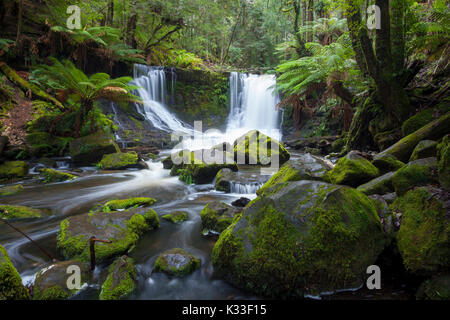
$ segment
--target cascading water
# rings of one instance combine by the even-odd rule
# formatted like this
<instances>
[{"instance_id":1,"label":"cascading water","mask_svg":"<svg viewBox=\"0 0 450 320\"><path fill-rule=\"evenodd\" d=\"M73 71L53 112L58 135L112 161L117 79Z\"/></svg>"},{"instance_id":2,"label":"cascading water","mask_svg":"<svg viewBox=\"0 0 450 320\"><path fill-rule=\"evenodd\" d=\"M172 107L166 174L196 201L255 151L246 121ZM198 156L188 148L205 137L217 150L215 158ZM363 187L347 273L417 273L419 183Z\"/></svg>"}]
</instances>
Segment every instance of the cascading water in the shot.
<instances>
[{"instance_id":1,"label":"cascading water","mask_svg":"<svg viewBox=\"0 0 450 320\"><path fill-rule=\"evenodd\" d=\"M261 188L263 184L257 183L248 184L244 184L232 182L230 182L230 193L241 194L256 194L256 191Z\"/></svg>"}]
</instances>

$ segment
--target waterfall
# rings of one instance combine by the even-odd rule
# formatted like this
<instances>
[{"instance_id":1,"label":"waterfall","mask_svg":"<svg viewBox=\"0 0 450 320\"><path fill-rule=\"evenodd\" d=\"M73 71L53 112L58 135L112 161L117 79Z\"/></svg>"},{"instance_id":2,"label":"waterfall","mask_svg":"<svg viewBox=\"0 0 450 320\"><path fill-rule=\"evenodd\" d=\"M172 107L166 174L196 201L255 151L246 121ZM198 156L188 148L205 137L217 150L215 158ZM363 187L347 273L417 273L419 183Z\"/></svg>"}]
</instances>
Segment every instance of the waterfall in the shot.
<instances>
[{"instance_id":1,"label":"waterfall","mask_svg":"<svg viewBox=\"0 0 450 320\"><path fill-rule=\"evenodd\" d=\"M230 182L230 193L243 194L255 194L257 190L261 188L263 185L262 183L242 184L240 183Z\"/></svg>"}]
</instances>

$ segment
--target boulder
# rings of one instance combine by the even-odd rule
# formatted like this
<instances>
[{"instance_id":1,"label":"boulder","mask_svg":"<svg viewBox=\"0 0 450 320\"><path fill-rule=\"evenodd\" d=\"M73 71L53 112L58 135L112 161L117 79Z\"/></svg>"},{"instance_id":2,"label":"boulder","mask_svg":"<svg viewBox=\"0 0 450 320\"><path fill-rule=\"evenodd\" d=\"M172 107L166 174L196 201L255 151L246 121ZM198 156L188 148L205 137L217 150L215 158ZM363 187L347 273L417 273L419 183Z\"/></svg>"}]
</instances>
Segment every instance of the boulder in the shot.
<instances>
[{"instance_id":1,"label":"boulder","mask_svg":"<svg viewBox=\"0 0 450 320\"><path fill-rule=\"evenodd\" d=\"M27 163L23 161L9 161L11 162L6 162L0 165L0 180L7 179L15 179L22 178L28 174L29 168L29 167Z\"/></svg>"},{"instance_id":2,"label":"boulder","mask_svg":"<svg viewBox=\"0 0 450 320\"><path fill-rule=\"evenodd\" d=\"M157 200L153 198L143 197L134 197L136 198L132 198L117 200L111 200L107 202L102 206L101 210L104 211L112 211L123 210L131 208L142 207L152 206Z\"/></svg>"},{"instance_id":3,"label":"boulder","mask_svg":"<svg viewBox=\"0 0 450 320\"><path fill-rule=\"evenodd\" d=\"M98 163L102 159L103 155L119 152L121 151L115 142L113 136L109 134L99 132L83 137L74 140L70 142L70 153L73 162L79 165L89 165Z\"/></svg>"},{"instance_id":4,"label":"boulder","mask_svg":"<svg viewBox=\"0 0 450 320\"><path fill-rule=\"evenodd\" d=\"M228 227L232 222L235 215L240 210L236 208L219 201L214 201L208 203L200 213L203 229L209 230L220 233Z\"/></svg>"},{"instance_id":5,"label":"boulder","mask_svg":"<svg viewBox=\"0 0 450 320\"><path fill-rule=\"evenodd\" d=\"M184 221L188 220L188 215L186 212L182 211L176 211L162 216L162 218L169 221L173 223L180 223Z\"/></svg>"},{"instance_id":6,"label":"boulder","mask_svg":"<svg viewBox=\"0 0 450 320\"><path fill-rule=\"evenodd\" d=\"M249 202L250 204L250 199L243 197L239 198L239 199L232 202L231 205L235 207L241 208L245 207Z\"/></svg>"},{"instance_id":7,"label":"boulder","mask_svg":"<svg viewBox=\"0 0 450 320\"><path fill-rule=\"evenodd\" d=\"M157 259L154 266L153 271L156 272L163 272L169 275L173 276L182 277L190 274L196 270L200 268L201 260L197 258L193 255L180 248L175 248L166 251L161 254Z\"/></svg>"},{"instance_id":8,"label":"boulder","mask_svg":"<svg viewBox=\"0 0 450 320\"><path fill-rule=\"evenodd\" d=\"M85 285L90 279L89 267L86 263L75 260L68 260L70 261L59 262L44 268L37 273L33 290L33 300L64 300L69 298L76 294L79 290L75 289L69 289L67 284L70 276L71 276L73 271L69 268L78 268L81 272L81 286Z\"/></svg>"},{"instance_id":9,"label":"boulder","mask_svg":"<svg viewBox=\"0 0 450 320\"><path fill-rule=\"evenodd\" d=\"M0 189L0 196L4 196L13 195L18 193L23 192L24 188L23 187L21 184L16 184L18 185L13 185L2 187Z\"/></svg>"},{"instance_id":10,"label":"boulder","mask_svg":"<svg viewBox=\"0 0 450 320\"><path fill-rule=\"evenodd\" d=\"M115 153L103 155L102 159L98 165L101 169L106 170L120 170L130 168L137 168L139 161L138 156L136 152L130 152L124 153Z\"/></svg>"},{"instance_id":11,"label":"boulder","mask_svg":"<svg viewBox=\"0 0 450 320\"><path fill-rule=\"evenodd\" d=\"M426 159L421 159L410 162L406 165L397 171L395 173L392 177L392 184L397 195L402 195L412 188L417 186L421 186L438 182L437 167L437 158L424 158Z\"/></svg>"},{"instance_id":12,"label":"boulder","mask_svg":"<svg viewBox=\"0 0 450 320\"><path fill-rule=\"evenodd\" d=\"M361 192L346 186L339 186L317 181L302 180L288 183L281 188L275 186L256 199L245 208L240 219L236 219L220 236L213 249L212 262L216 273L235 286L263 296L282 298L302 297L307 294L317 295L322 292L361 286L367 279L366 268L375 262L378 256L390 240L384 232L373 201Z\"/></svg>"},{"instance_id":13,"label":"boulder","mask_svg":"<svg viewBox=\"0 0 450 320\"><path fill-rule=\"evenodd\" d=\"M226 168L220 170L217 174L215 180L215 190L222 191L228 193L232 192L232 185L250 186L253 188L258 188L262 185L269 180L270 176L266 175L254 174L256 173L242 171L234 172L230 169Z\"/></svg>"},{"instance_id":14,"label":"boulder","mask_svg":"<svg viewBox=\"0 0 450 320\"><path fill-rule=\"evenodd\" d=\"M21 278L18 272L12 263L5 249L0 245L0 300L29 300L29 294L26 288L23 286Z\"/></svg>"},{"instance_id":15,"label":"boulder","mask_svg":"<svg viewBox=\"0 0 450 320\"><path fill-rule=\"evenodd\" d=\"M380 173L384 174L391 171L396 171L405 165L406 164L401 161L399 161L395 156L388 154L376 154L372 160L372 164L379 169Z\"/></svg>"},{"instance_id":16,"label":"boulder","mask_svg":"<svg viewBox=\"0 0 450 320\"><path fill-rule=\"evenodd\" d=\"M437 149L438 151L437 155L438 163L438 169L439 181L442 187L450 191L450 135L446 135L442 140L442 142L438 145Z\"/></svg>"},{"instance_id":17,"label":"boulder","mask_svg":"<svg viewBox=\"0 0 450 320\"><path fill-rule=\"evenodd\" d=\"M446 300L446 301L450 300L450 273L443 273L432 276L430 279L425 280L420 286L416 294L416 298L419 300Z\"/></svg>"},{"instance_id":18,"label":"boulder","mask_svg":"<svg viewBox=\"0 0 450 320\"><path fill-rule=\"evenodd\" d=\"M334 184L341 184L356 187L369 181L379 176L379 170L368 160L360 155L355 151L351 151L344 157L340 158L334 168L326 174L326 179L330 182Z\"/></svg>"},{"instance_id":19,"label":"boulder","mask_svg":"<svg viewBox=\"0 0 450 320\"><path fill-rule=\"evenodd\" d=\"M63 155L67 148L68 142L72 140L72 138L65 138L54 136L46 132L32 132L27 135L26 139L30 147L31 154L35 157L40 157L59 156Z\"/></svg>"},{"instance_id":20,"label":"boulder","mask_svg":"<svg viewBox=\"0 0 450 320\"><path fill-rule=\"evenodd\" d=\"M402 127L402 132L403 136L406 136L418 130L432 121L433 121L433 114L434 110L432 109L425 109L416 114L405 121L403 122Z\"/></svg>"},{"instance_id":21,"label":"boulder","mask_svg":"<svg viewBox=\"0 0 450 320\"><path fill-rule=\"evenodd\" d=\"M36 218L40 218L43 216L44 212L41 210L28 207L24 206L12 205L0 205L0 217L1 219L12 220L27 219Z\"/></svg>"},{"instance_id":22,"label":"boulder","mask_svg":"<svg viewBox=\"0 0 450 320\"><path fill-rule=\"evenodd\" d=\"M114 257L128 252L132 249L143 234L148 231L159 227L159 217L153 209L141 210L134 209L129 211L95 212L70 217L62 221L60 225L60 229L57 236L57 247L66 259L76 258L82 261L90 261L89 245L86 244L92 236L104 240L109 240L113 243L96 243L95 246L96 259L98 263Z\"/></svg>"},{"instance_id":23,"label":"boulder","mask_svg":"<svg viewBox=\"0 0 450 320\"><path fill-rule=\"evenodd\" d=\"M413 152L409 160L410 161L418 160L419 159L431 157L435 157L436 155L436 151L437 143L436 141L428 140L421 140L417 145L413 151Z\"/></svg>"},{"instance_id":24,"label":"boulder","mask_svg":"<svg viewBox=\"0 0 450 320\"><path fill-rule=\"evenodd\" d=\"M77 178L77 176L64 172L52 169L45 168L47 169L43 169L40 171L45 183L53 183L66 181L71 180L73 180Z\"/></svg>"},{"instance_id":25,"label":"boulder","mask_svg":"<svg viewBox=\"0 0 450 320\"><path fill-rule=\"evenodd\" d=\"M117 300L125 298L129 296L136 289L137 285L137 273L136 269L133 264L133 260L126 256L121 256L114 261L114 263L110 266L108 275L105 281L102 286L100 296L100 300Z\"/></svg>"},{"instance_id":26,"label":"boulder","mask_svg":"<svg viewBox=\"0 0 450 320\"><path fill-rule=\"evenodd\" d=\"M377 194L381 195L392 192L394 189L392 183L392 178L395 173L396 172L389 172L385 174L368 182L364 184L359 186L357 189L367 195Z\"/></svg>"}]
</instances>

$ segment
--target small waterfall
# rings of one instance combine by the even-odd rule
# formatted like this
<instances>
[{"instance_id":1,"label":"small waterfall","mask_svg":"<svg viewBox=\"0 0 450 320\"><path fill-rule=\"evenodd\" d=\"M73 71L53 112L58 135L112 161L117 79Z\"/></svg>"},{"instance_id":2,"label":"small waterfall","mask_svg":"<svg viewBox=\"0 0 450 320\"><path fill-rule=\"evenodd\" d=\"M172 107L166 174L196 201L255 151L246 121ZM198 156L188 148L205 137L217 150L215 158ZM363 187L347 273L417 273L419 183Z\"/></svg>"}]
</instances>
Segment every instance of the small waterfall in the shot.
<instances>
[{"instance_id":1,"label":"small waterfall","mask_svg":"<svg viewBox=\"0 0 450 320\"><path fill-rule=\"evenodd\" d=\"M232 182L230 182L230 193L243 194L255 194L257 190L263 186L263 184L259 183L248 184L244 184Z\"/></svg>"},{"instance_id":2,"label":"small waterfall","mask_svg":"<svg viewBox=\"0 0 450 320\"><path fill-rule=\"evenodd\" d=\"M114 102L110 102L111 108L114 114L114 122L119 128L123 130L124 128L123 124L120 121L118 114L117 108ZM117 131L114 133L116 141L122 149L127 147L127 142L122 139Z\"/></svg>"}]
</instances>

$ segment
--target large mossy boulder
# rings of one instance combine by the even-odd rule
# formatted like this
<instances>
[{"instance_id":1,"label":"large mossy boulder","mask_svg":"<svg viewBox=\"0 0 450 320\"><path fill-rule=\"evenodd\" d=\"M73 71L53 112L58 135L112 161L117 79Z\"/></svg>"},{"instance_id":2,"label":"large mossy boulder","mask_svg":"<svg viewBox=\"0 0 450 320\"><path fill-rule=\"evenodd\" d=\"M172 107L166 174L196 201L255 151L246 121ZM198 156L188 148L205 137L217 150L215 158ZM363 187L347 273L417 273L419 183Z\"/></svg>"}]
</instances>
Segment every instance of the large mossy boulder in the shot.
<instances>
[{"instance_id":1,"label":"large mossy boulder","mask_svg":"<svg viewBox=\"0 0 450 320\"><path fill-rule=\"evenodd\" d=\"M278 158L278 164L281 165L290 159L290 154L286 149L279 141L265 135L257 130L252 130L237 139L233 144L235 160L236 160L238 164L269 165L271 164L271 158Z\"/></svg>"},{"instance_id":2,"label":"large mossy boulder","mask_svg":"<svg viewBox=\"0 0 450 320\"><path fill-rule=\"evenodd\" d=\"M424 158L426 159L421 159L410 162L406 165L397 171L395 173L392 177L392 184L397 195L402 195L412 188L417 186L421 186L438 182L437 165L437 158Z\"/></svg>"},{"instance_id":3,"label":"large mossy boulder","mask_svg":"<svg viewBox=\"0 0 450 320\"><path fill-rule=\"evenodd\" d=\"M252 193L270 179L270 175L261 175L261 174L249 171L250 172L241 171L235 172L230 169L226 168L220 170L217 174L215 178L215 190L224 192L228 193L233 192L233 186L237 189L235 192L240 189L246 189L246 192L242 193Z\"/></svg>"},{"instance_id":4,"label":"large mossy boulder","mask_svg":"<svg viewBox=\"0 0 450 320\"><path fill-rule=\"evenodd\" d=\"M238 171L238 167L235 162L232 164L189 164L184 167L179 173L180 175L180 179L188 184L192 183L199 184L207 184L213 182L214 179L219 171L225 168L229 169L233 171Z\"/></svg>"},{"instance_id":5,"label":"large mossy boulder","mask_svg":"<svg viewBox=\"0 0 450 320\"><path fill-rule=\"evenodd\" d=\"M403 136L406 136L418 130L432 121L433 121L433 114L434 110L432 109L425 109L411 117L402 123L402 132Z\"/></svg>"},{"instance_id":6,"label":"large mossy boulder","mask_svg":"<svg viewBox=\"0 0 450 320\"><path fill-rule=\"evenodd\" d=\"M359 287L367 279L366 268L375 262L390 238L384 233L374 202L361 192L346 186L339 186L317 181L302 180L274 186L247 206L244 210L240 219L236 219L220 236L213 249L212 260L216 273L237 287L265 296L281 298L302 297L307 294L316 295L325 291Z\"/></svg>"},{"instance_id":7,"label":"large mossy boulder","mask_svg":"<svg viewBox=\"0 0 450 320\"><path fill-rule=\"evenodd\" d=\"M270 178L268 182L263 185L257 192L258 195L262 194L267 189L277 184L291 181L308 180L322 180L327 172L333 168L326 162L321 159L310 154L302 154L297 159L288 161Z\"/></svg>"},{"instance_id":8,"label":"large mossy boulder","mask_svg":"<svg viewBox=\"0 0 450 320\"><path fill-rule=\"evenodd\" d=\"M13 195L18 193L23 192L24 189L22 185L20 184L16 184L18 185L13 185L1 187L0 190L0 196L6 196Z\"/></svg>"},{"instance_id":9,"label":"large mossy boulder","mask_svg":"<svg viewBox=\"0 0 450 320\"><path fill-rule=\"evenodd\" d=\"M190 274L201 267L201 260L188 252L182 249L178 248L174 248L166 251L161 254L157 259L154 266L153 271L156 272L163 272L171 276L183 277Z\"/></svg>"},{"instance_id":10,"label":"large mossy boulder","mask_svg":"<svg viewBox=\"0 0 450 320\"><path fill-rule=\"evenodd\" d=\"M76 139L70 142L70 154L74 163L81 165L89 165L98 163L102 159L103 155L119 152L121 151L115 142L113 137L111 134L103 133L95 133L90 135Z\"/></svg>"},{"instance_id":11,"label":"large mossy boulder","mask_svg":"<svg viewBox=\"0 0 450 320\"><path fill-rule=\"evenodd\" d=\"M129 296L136 289L137 285L137 272L132 259L126 256L121 256L115 260L113 264L110 266L108 275L105 281L102 286L100 296L100 300L117 300L125 298Z\"/></svg>"},{"instance_id":12,"label":"large mossy boulder","mask_svg":"<svg viewBox=\"0 0 450 320\"><path fill-rule=\"evenodd\" d=\"M436 152L437 142L432 140L421 140L417 145L413 151L413 152L409 160L410 161L418 160L419 159L431 157L435 157L436 156Z\"/></svg>"},{"instance_id":13,"label":"large mossy boulder","mask_svg":"<svg viewBox=\"0 0 450 320\"><path fill-rule=\"evenodd\" d=\"M10 220L31 219L36 218L41 218L43 215L45 213L41 210L28 207L24 206L12 205L0 205L0 217L1 219Z\"/></svg>"},{"instance_id":14,"label":"large mossy boulder","mask_svg":"<svg viewBox=\"0 0 450 320\"><path fill-rule=\"evenodd\" d=\"M450 135L446 135L442 140L442 142L438 145L437 149L438 169L439 181L442 187L450 191Z\"/></svg>"},{"instance_id":15,"label":"large mossy boulder","mask_svg":"<svg viewBox=\"0 0 450 320\"><path fill-rule=\"evenodd\" d=\"M82 261L89 261L90 254L88 242L92 236L104 240L110 240L112 243L95 243L96 260L100 262L128 252L133 248L141 236L146 232L160 226L158 216L154 210L150 209L141 213L135 209L128 211L96 212L69 217L61 222L57 238L57 247L66 259L76 258Z\"/></svg>"},{"instance_id":16,"label":"large mossy boulder","mask_svg":"<svg viewBox=\"0 0 450 320\"><path fill-rule=\"evenodd\" d=\"M450 300L450 275L447 271L447 273L438 274L433 276L429 279L425 280L420 286L416 294L416 298L419 300Z\"/></svg>"},{"instance_id":17,"label":"large mossy boulder","mask_svg":"<svg viewBox=\"0 0 450 320\"><path fill-rule=\"evenodd\" d=\"M98 165L101 169L106 170L120 170L130 168L137 168L139 160L138 156L136 152L128 152L126 153L116 153L103 155L102 159Z\"/></svg>"},{"instance_id":18,"label":"large mossy boulder","mask_svg":"<svg viewBox=\"0 0 450 320\"><path fill-rule=\"evenodd\" d=\"M420 187L408 192L403 196L396 199L392 206L395 211L402 213L402 217L400 229L397 234L397 244L405 266L408 271L417 273L430 274L442 269L447 269L450 265L450 227L448 213L449 209L445 201L446 196L444 191L430 187Z\"/></svg>"},{"instance_id":19,"label":"large mossy boulder","mask_svg":"<svg viewBox=\"0 0 450 320\"><path fill-rule=\"evenodd\" d=\"M69 173L68 173L52 169L46 168L40 171L45 183L51 183L62 182L76 179L78 177L74 175Z\"/></svg>"},{"instance_id":20,"label":"large mossy boulder","mask_svg":"<svg viewBox=\"0 0 450 320\"><path fill-rule=\"evenodd\" d=\"M12 263L5 249L0 245L0 300L25 300L29 299L29 294L26 288L23 286L21 278L18 272Z\"/></svg>"},{"instance_id":21,"label":"large mossy boulder","mask_svg":"<svg viewBox=\"0 0 450 320\"><path fill-rule=\"evenodd\" d=\"M214 201L208 203L200 213L203 229L219 233L226 229L232 222L236 213L240 211L238 208L230 206L222 202L218 201Z\"/></svg>"},{"instance_id":22,"label":"large mossy boulder","mask_svg":"<svg viewBox=\"0 0 450 320\"><path fill-rule=\"evenodd\" d=\"M67 284L70 276L72 275L74 271L80 270L81 279L80 284L82 286L89 282L90 275L89 272L89 266L84 262L73 260L68 260L70 261L59 262L46 267L38 272L34 283L33 294L33 300L64 300L69 298L76 294L81 289L69 289Z\"/></svg>"},{"instance_id":23,"label":"large mossy boulder","mask_svg":"<svg viewBox=\"0 0 450 320\"><path fill-rule=\"evenodd\" d=\"M396 172L389 172L368 182L362 185L358 186L357 190L358 190L362 192L367 195L371 195L376 194L382 195L393 192L394 190L392 183L392 178L395 173Z\"/></svg>"},{"instance_id":24,"label":"large mossy boulder","mask_svg":"<svg viewBox=\"0 0 450 320\"><path fill-rule=\"evenodd\" d=\"M22 178L28 174L29 168L28 164L26 162L22 161L9 161L11 162L6 162L0 165L0 180L16 179L21 178Z\"/></svg>"},{"instance_id":25,"label":"large mossy boulder","mask_svg":"<svg viewBox=\"0 0 450 320\"><path fill-rule=\"evenodd\" d=\"M326 174L326 179L330 182L334 184L341 184L356 187L369 181L379 176L379 170L368 160L360 155L355 151L351 151L344 157L340 158L333 169Z\"/></svg>"},{"instance_id":26,"label":"large mossy boulder","mask_svg":"<svg viewBox=\"0 0 450 320\"><path fill-rule=\"evenodd\" d=\"M396 171L405 165L405 163L401 161L398 160L395 156L391 155L379 154L381 155L375 155L372 161L372 164L379 169L380 173L383 174L393 171Z\"/></svg>"}]
</instances>

